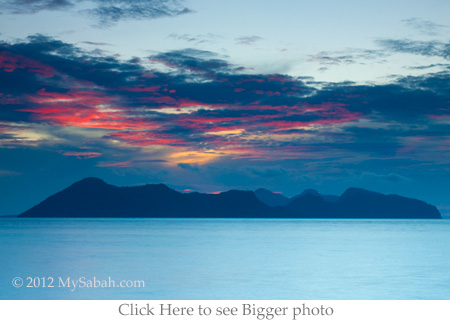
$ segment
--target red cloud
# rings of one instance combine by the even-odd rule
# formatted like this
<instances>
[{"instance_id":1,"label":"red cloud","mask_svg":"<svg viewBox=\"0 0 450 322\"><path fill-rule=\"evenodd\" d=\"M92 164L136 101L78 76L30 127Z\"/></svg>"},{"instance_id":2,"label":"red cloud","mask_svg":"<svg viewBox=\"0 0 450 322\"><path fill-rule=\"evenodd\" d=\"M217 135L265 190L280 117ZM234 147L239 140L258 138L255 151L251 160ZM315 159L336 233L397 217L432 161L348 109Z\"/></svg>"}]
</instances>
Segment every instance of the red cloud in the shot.
<instances>
[{"instance_id":1,"label":"red cloud","mask_svg":"<svg viewBox=\"0 0 450 322\"><path fill-rule=\"evenodd\" d=\"M32 59L30 59L20 55L8 52L2 51L4 52L0 52L0 68L7 72L13 72L17 69L23 69L31 73L46 77L53 77L55 72L53 68L49 66Z\"/></svg>"},{"instance_id":2,"label":"red cloud","mask_svg":"<svg viewBox=\"0 0 450 322\"><path fill-rule=\"evenodd\" d=\"M281 75L248 75L216 74L209 70L201 75L207 82L160 73L139 69L121 74L121 62L114 60L109 70L104 61L96 65L88 61L79 61L77 57L67 63L87 70L79 73L75 67L65 74L61 69L56 70L35 60L14 53L0 52L0 68L8 72L13 72L19 69L45 77L59 76L58 85L53 81L38 79L37 84L41 89L33 93L24 93L15 97L10 94L0 94L0 104L22 104L27 106L15 111L31 113L31 121L41 121L52 125L107 130L113 132L102 136L102 140L117 140L136 147L159 145L188 148L193 151L212 149L236 158L267 159L273 157L273 146L294 144L299 135L288 131L315 125L329 125L345 123L359 118L360 114L348 111L345 104L330 102L312 105L305 103L302 95L304 88L302 83L290 77ZM288 158L301 156L306 152L296 146L291 150L278 147L279 157ZM64 155L85 158L99 157L100 152L65 152ZM98 164L102 167L112 166L121 167L130 166L129 162ZM209 88L217 92L217 96L209 93ZM198 72L193 66L187 68ZM98 79L89 75L99 75Z\"/></svg>"},{"instance_id":3,"label":"red cloud","mask_svg":"<svg viewBox=\"0 0 450 322\"><path fill-rule=\"evenodd\" d=\"M71 90L65 93L60 93L48 92L44 89L40 89L35 95L29 95L28 98L30 102L34 103L34 107L17 110L24 112L29 112L35 114L35 119L40 120L49 121L62 126L71 126L87 128L94 128L123 130L149 128L154 127L153 123L143 118L129 115L129 112L121 108L114 107L117 98L109 96L100 91L80 90Z\"/></svg>"}]
</instances>

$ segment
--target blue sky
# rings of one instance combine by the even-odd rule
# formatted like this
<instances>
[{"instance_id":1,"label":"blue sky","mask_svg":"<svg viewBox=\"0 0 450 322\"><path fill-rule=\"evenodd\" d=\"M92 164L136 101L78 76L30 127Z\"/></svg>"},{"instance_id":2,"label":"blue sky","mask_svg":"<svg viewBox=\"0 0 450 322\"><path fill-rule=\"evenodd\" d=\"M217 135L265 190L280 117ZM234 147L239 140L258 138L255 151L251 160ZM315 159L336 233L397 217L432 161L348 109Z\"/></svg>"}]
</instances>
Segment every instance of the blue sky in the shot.
<instances>
[{"instance_id":1,"label":"blue sky","mask_svg":"<svg viewBox=\"0 0 450 322\"><path fill-rule=\"evenodd\" d=\"M0 214L15 214L25 210L49 195L86 176L98 176L113 184L128 185L163 182L180 191L187 189L207 192L264 187L291 196L313 187L324 193L340 194L350 186L422 199L438 206L442 213L450 213L449 179L450 161L450 83L449 1L273 1L213 1L33 0L10 0L0 3Z\"/></svg>"}]
</instances>

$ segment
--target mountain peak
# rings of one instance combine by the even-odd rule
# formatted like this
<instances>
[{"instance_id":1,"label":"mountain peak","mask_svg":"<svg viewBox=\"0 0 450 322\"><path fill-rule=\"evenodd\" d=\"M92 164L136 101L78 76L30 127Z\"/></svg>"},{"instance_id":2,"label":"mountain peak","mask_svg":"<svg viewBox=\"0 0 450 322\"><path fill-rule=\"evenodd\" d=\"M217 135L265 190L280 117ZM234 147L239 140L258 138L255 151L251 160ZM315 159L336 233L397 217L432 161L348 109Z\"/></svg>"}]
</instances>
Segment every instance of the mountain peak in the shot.
<instances>
[{"instance_id":1,"label":"mountain peak","mask_svg":"<svg viewBox=\"0 0 450 322\"><path fill-rule=\"evenodd\" d=\"M110 186L110 185L101 179L94 177L88 177L74 183L66 189L74 190L72 189L79 190L93 190L101 188L106 186Z\"/></svg>"},{"instance_id":2,"label":"mountain peak","mask_svg":"<svg viewBox=\"0 0 450 322\"><path fill-rule=\"evenodd\" d=\"M359 196L357 195L363 196L361 195L368 196L384 196L383 194L367 190L361 188L351 187L352 188L348 188L341 196L340 199L345 199L350 197Z\"/></svg>"},{"instance_id":3,"label":"mountain peak","mask_svg":"<svg viewBox=\"0 0 450 322\"><path fill-rule=\"evenodd\" d=\"M321 196L321 195L317 190L313 189L307 189L303 191L300 195L301 196L310 195L317 196Z\"/></svg>"},{"instance_id":4,"label":"mountain peak","mask_svg":"<svg viewBox=\"0 0 450 322\"><path fill-rule=\"evenodd\" d=\"M89 177L82 179L74 183L73 185L84 184L90 184L88 185L97 184L107 184L106 182L99 178L95 177Z\"/></svg>"},{"instance_id":5,"label":"mountain peak","mask_svg":"<svg viewBox=\"0 0 450 322\"><path fill-rule=\"evenodd\" d=\"M267 205L272 207L281 206L285 206L288 202L289 204L290 198L285 197L281 194L273 192L263 188L260 188L256 190L255 189L254 193L257 198L262 202Z\"/></svg>"}]
</instances>

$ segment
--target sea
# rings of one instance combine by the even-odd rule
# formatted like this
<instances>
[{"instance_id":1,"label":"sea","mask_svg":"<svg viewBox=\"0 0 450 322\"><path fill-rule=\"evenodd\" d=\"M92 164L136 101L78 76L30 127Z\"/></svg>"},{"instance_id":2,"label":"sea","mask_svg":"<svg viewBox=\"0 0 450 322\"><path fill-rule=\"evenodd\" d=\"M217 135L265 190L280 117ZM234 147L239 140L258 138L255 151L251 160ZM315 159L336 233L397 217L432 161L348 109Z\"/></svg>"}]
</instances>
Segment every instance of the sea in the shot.
<instances>
[{"instance_id":1,"label":"sea","mask_svg":"<svg viewBox=\"0 0 450 322\"><path fill-rule=\"evenodd\" d=\"M450 220L290 219L87 219L71 218L57 219L1 218L0 226L0 300L20 299L103 300L115 299L160 300L413 300L450 300Z\"/></svg>"}]
</instances>

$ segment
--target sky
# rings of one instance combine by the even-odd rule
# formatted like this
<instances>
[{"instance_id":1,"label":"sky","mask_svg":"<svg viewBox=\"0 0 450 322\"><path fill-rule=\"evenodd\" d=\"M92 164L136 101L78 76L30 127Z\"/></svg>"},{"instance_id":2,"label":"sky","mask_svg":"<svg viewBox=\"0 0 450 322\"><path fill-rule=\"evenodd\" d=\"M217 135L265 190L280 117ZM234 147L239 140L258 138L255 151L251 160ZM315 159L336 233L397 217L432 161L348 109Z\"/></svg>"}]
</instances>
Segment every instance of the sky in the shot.
<instances>
[{"instance_id":1,"label":"sky","mask_svg":"<svg viewBox=\"0 0 450 322\"><path fill-rule=\"evenodd\" d=\"M0 4L0 215L19 214L56 192L83 178L94 176L121 187L162 182L179 191L219 192L232 189L253 190L262 187L291 197L311 187L325 194L341 195L349 186L420 199L437 206L443 215L450 214L450 0L415 1L297 0L260 1L170 0L2 0Z\"/></svg>"}]
</instances>

